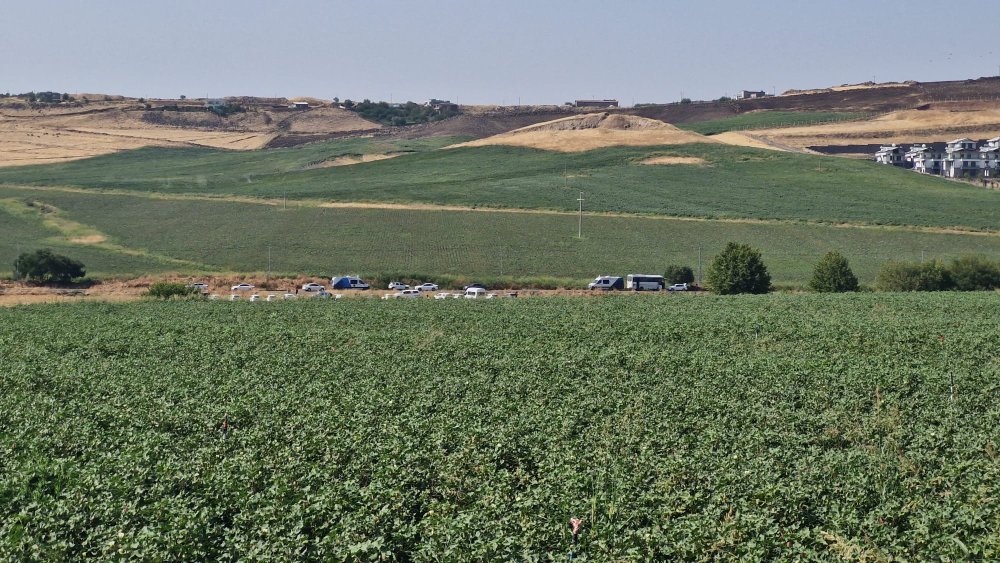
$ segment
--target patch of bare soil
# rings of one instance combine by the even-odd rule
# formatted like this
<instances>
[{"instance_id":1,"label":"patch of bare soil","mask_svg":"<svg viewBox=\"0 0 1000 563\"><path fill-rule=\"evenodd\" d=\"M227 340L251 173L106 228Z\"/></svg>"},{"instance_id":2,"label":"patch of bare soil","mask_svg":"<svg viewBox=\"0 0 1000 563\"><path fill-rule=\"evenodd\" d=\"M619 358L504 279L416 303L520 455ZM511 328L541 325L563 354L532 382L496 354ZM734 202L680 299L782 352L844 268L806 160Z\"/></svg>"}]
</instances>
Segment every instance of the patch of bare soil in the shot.
<instances>
[{"instance_id":1,"label":"patch of bare soil","mask_svg":"<svg viewBox=\"0 0 1000 563\"><path fill-rule=\"evenodd\" d=\"M398 152L396 153L373 154L355 155L347 155L328 160L308 167L309 169L318 168L325 168L342 166L346 166L364 163L389 159L408 154L404 152Z\"/></svg>"},{"instance_id":2,"label":"patch of bare soil","mask_svg":"<svg viewBox=\"0 0 1000 563\"><path fill-rule=\"evenodd\" d=\"M661 156L656 156L640 161L639 164L646 165L702 165L706 164L704 159L696 157Z\"/></svg>"}]
</instances>

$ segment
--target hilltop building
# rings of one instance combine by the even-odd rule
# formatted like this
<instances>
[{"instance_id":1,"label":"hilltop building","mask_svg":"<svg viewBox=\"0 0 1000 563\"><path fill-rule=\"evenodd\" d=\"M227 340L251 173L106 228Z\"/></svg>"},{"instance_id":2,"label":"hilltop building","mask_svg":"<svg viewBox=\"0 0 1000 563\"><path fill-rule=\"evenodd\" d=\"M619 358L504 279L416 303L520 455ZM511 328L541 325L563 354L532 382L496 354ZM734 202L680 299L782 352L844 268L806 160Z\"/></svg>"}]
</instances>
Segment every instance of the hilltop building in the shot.
<instances>
[{"instance_id":1,"label":"hilltop building","mask_svg":"<svg viewBox=\"0 0 1000 563\"><path fill-rule=\"evenodd\" d=\"M767 97L766 91L751 91L743 90L736 95L737 99L754 99Z\"/></svg>"},{"instance_id":2,"label":"hilltop building","mask_svg":"<svg viewBox=\"0 0 1000 563\"><path fill-rule=\"evenodd\" d=\"M619 102L615 99L605 99L603 100L575 100L574 105L578 107L609 108L614 107L619 107Z\"/></svg>"},{"instance_id":3,"label":"hilltop building","mask_svg":"<svg viewBox=\"0 0 1000 563\"><path fill-rule=\"evenodd\" d=\"M297 101L296 102L292 102L288 104L288 109L309 109L310 107L309 102Z\"/></svg>"},{"instance_id":4,"label":"hilltop building","mask_svg":"<svg viewBox=\"0 0 1000 563\"><path fill-rule=\"evenodd\" d=\"M424 103L424 107L429 107L437 111L458 111L458 104L452 102L448 100L432 99Z\"/></svg>"}]
</instances>

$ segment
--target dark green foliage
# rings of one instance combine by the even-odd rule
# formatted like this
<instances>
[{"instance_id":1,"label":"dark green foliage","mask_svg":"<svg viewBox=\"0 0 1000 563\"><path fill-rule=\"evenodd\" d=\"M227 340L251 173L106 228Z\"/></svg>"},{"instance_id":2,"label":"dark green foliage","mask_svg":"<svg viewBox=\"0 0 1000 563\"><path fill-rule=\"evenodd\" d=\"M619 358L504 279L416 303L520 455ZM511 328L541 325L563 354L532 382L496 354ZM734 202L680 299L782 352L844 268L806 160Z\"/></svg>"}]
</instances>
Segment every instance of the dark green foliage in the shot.
<instances>
[{"instance_id":1,"label":"dark green foliage","mask_svg":"<svg viewBox=\"0 0 1000 563\"><path fill-rule=\"evenodd\" d=\"M716 293L724 295L745 293L758 294L767 293L770 289L770 276L759 251L745 244L730 242L719 255L715 257L707 272L706 279L708 286Z\"/></svg>"},{"instance_id":2,"label":"dark green foliage","mask_svg":"<svg viewBox=\"0 0 1000 563\"><path fill-rule=\"evenodd\" d=\"M169 299L175 297L186 297L198 294L198 290L194 288L190 287L183 283L169 282L156 282L150 285L147 294L150 297L162 299Z\"/></svg>"},{"instance_id":3,"label":"dark green foliage","mask_svg":"<svg viewBox=\"0 0 1000 563\"><path fill-rule=\"evenodd\" d=\"M670 285L672 284L687 283L691 284L695 281L693 269L687 266L673 265L669 265L665 270L664 276L666 284Z\"/></svg>"},{"instance_id":4,"label":"dark green foliage","mask_svg":"<svg viewBox=\"0 0 1000 563\"><path fill-rule=\"evenodd\" d=\"M946 291L954 288L954 282L948 268L942 263L936 260L921 262L907 262L895 261L887 263L879 272L876 278L876 288L882 291L908 292L913 291Z\"/></svg>"},{"instance_id":5,"label":"dark green foliage","mask_svg":"<svg viewBox=\"0 0 1000 563\"><path fill-rule=\"evenodd\" d=\"M51 249L40 249L32 252L26 252L19 255L14 264L14 269L19 277L27 280L51 283L65 283L77 278L82 278L87 274L83 263L63 255L55 254Z\"/></svg>"},{"instance_id":6,"label":"dark green foliage","mask_svg":"<svg viewBox=\"0 0 1000 563\"><path fill-rule=\"evenodd\" d=\"M949 266L949 270L955 289L962 291L970 291L991 290L1000 288L1000 263L992 261L980 256L962 256L952 261Z\"/></svg>"},{"instance_id":7,"label":"dark green foliage","mask_svg":"<svg viewBox=\"0 0 1000 563\"><path fill-rule=\"evenodd\" d=\"M809 283L809 288L817 292L831 293L836 292L848 292L857 291L859 285L858 280L851 269L846 258L838 252L832 251L826 254L817 264L814 270L813 275Z\"/></svg>"},{"instance_id":8,"label":"dark green foliage","mask_svg":"<svg viewBox=\"0 0 1000 563\"><path fill-rule=\"evenodd\" d=\"M443 109L439 110L432 107L415 103L411 101L404 104L393 105L386 102L372 102L367 99L359 103L348 105L349 100L345 101L344 107L358 113L361 117L384 124L399 126L436 121L457 115L459 111L452 109Z\"/></svg>"},{"instance_id":9,"label":"dark green foliage","mask_svg":"<svg viewBox=\"0 0 1000 563\"><path fill-rule=\"evenodd\" d=\"M754 298L663 298L627 295L596 299L434 300L306 300L272 303L190 301L0 307L0 561L565 561L571 545L568 518L583 518L576 561L818 561L975 561L1000 560L996 413L1000 412L995 294L932 294L771 295Z\"/></svg>"}]
</instances>

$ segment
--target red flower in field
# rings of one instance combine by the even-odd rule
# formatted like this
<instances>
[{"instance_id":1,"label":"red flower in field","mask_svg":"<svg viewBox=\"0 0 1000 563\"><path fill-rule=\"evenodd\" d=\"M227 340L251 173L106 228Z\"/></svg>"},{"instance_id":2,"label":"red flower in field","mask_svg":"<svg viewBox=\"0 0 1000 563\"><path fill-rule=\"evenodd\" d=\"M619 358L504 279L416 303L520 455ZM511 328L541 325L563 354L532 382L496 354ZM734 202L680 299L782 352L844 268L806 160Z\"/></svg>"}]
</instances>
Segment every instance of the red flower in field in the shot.
<instances>
[{"instance_id":1,"label":"red flower in field","mask_svg":"<svg viewBox=\"0 0 1000 563\"><path fill-rule=\"evenodd\" d=\"M945 335L939 335L938 339L940 340L938 341L944 342L945 337L943 336Z\"/></svg>"},{"instance_id":2,"label":"red flower in field","mask_svg":"<svg viewBox=\"0 0 1000 563\"><path fill-rule=\"evenodd\" d=\"M577 518L571 518L569 522L571 527L573 536L577 536L580 530L582 524L582 520Z\"/></svg>"}]
</instances>

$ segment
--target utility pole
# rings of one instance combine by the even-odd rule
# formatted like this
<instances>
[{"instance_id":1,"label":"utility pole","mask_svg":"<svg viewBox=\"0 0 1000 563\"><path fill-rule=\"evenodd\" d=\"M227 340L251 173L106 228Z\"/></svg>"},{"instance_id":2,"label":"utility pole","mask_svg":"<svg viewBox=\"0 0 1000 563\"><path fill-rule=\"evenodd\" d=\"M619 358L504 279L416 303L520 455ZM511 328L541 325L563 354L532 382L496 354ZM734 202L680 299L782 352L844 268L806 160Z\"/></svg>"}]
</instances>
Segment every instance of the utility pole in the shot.
<instances>
[{"instance_id":1,"label":"utility pole","mask_svg":"<svg viewBox=\"0 0 1000 563\"><path fill-rule=\"evenodd\" d=\"M702 249L699 245L698 250L698 285L700 286L702 283Z\"/></svg>"},{"instance_id":2,"label":"utility pole","mask_svg":"<svg viewBox=\"0 0 1000 563\"><path fill-rule=\"evenodd\" d=\"M578 228L578 238L582 239L582 215L584 198L583 197L583 192L581 191L578 199L579 205Z\"/></svg>"}]
</instances>

